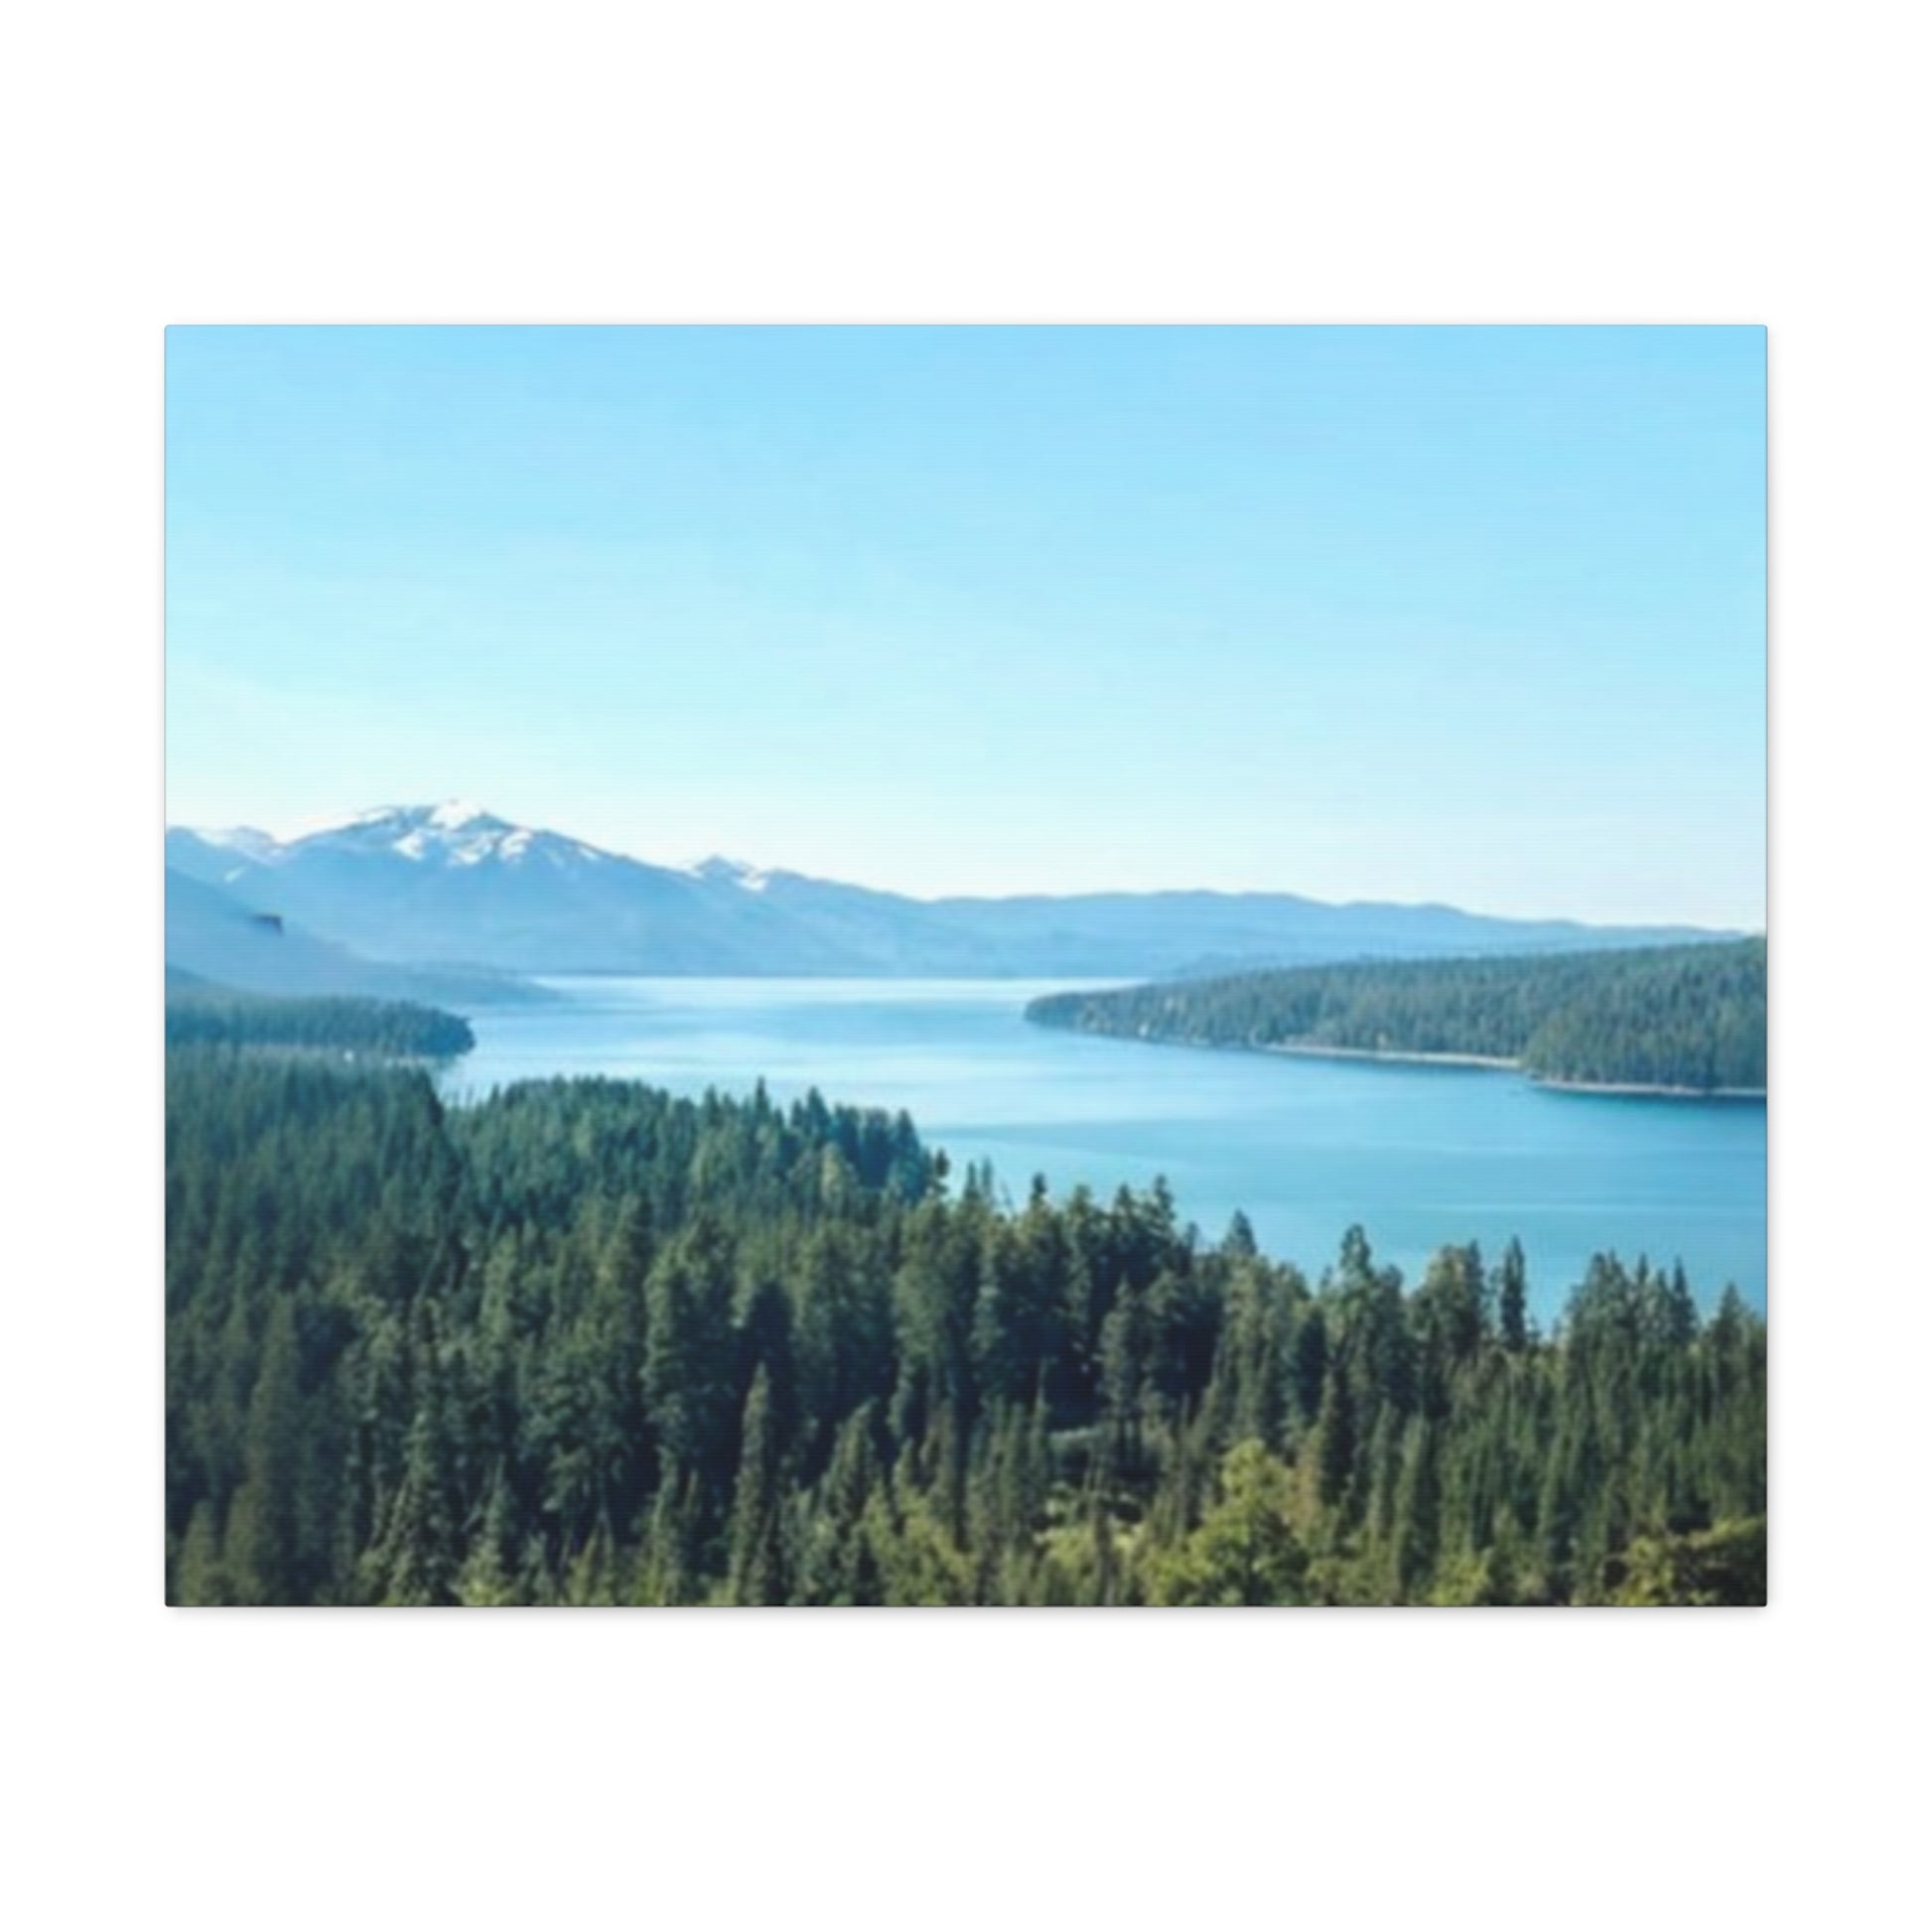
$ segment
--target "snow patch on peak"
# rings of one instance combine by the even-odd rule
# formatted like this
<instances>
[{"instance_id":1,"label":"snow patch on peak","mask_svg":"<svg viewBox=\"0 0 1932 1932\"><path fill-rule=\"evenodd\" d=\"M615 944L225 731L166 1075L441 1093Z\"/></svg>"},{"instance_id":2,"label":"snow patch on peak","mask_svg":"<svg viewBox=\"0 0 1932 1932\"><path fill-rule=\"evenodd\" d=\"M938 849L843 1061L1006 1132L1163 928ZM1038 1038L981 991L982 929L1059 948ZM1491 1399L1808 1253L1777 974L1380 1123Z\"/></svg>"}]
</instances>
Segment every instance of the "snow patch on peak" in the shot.
<instances>
[{"instance_id":1,"label":"snow patch on peak","mask_svg":"<svg viewBox=\"0 0 1932 1932\"><path fill-rule=\"evenodd\" d=\"M269 834L252 827L241 826L226 828L193 828L193 835L207 845L233 852L244 858L264 862L279 850L278 842Z\"/></svg>"},{"instance_id":2,"label":"snow patch on peak","mask_svg":"<svg viewBox=\"0 0 1932 1932\"><path fill-rule=\"evenodd\" d=\"M384 829L393 826L407 832L420 828L438 832L458 831L479 824L502 826L502 822L479 806L461 800L449 800L435 804L388 804L363 810L338 825L321 830Z\"/></svg>"},{"instance_id":3,"label":"snow patch on peak","mask_svg":"<svg viewBox=\"0 0 1932 1932\"><path fill-rule=\"evenodd\" d=\"M748 892L761 893L768 887L773 876L770 872L731 858L715 855L682 869L692 876L713 884L731 885Z\"/></svg>"},{"instance_id":4,"label":"snow patch on peak","mask_svg":"<svg viewBox=\"0 0 1932 1932\"><path fill-rule=\"evenodd\" d=\"M491 815L479 806L462 800L447 800L431 808L427 815L429 824L444 831L460 829L480 820L489 819Z\"/></svg>"},{"instance_id":5,"label":"snow patch on peak","mask_svg":"<svg viewBox=\"0 0 1932 1932\"><path fill-rule=\"evenodd\" d=\"M359 850L386 849L416 864L436 859L455 864L474 864L490 855L499 840L516 829L482 808L463 801L453 800L434 805L389 805L362 811L346 822L309 835L318 842L345 839Z\"/></svg>"},{"instance_id":6,"label":"snow patch on peak","mask_svg":"<svg viewBox=\"0 0 1932 1932\"><path fill-rule=\"evenodd\" d=\"M362 811L350 819L308 833L297 846L350 851L366 857L393 856L415 865L472 870L491 864L545 863L556 868L602 863L613 856L592 846L539 829L515 825L469 801L447 800L437 804L389 805ZM296 847L276 848L263 862L272 864L290 855Z\"/></svg>"}]
</instances>

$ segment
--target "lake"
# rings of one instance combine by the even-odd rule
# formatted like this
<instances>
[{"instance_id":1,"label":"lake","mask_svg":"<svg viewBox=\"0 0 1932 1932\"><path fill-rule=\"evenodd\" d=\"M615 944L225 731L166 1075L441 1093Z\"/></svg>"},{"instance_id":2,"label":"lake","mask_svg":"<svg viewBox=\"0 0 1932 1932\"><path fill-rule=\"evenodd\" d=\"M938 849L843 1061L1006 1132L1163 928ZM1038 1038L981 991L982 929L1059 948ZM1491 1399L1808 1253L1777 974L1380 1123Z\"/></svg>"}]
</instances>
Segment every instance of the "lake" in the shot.
<instances>
[{"instance_id":1,"label":"lake","mask_svg":"<svg viewBox=\"0 0 1932 1932\"><path fill-rule=\"evenodd\" d=\"M1436 1247L1475 1239L1492 1258L1513 1233L1525 1246L1537 1313L1552 1316L1596 1250L1682 1263L1707 1306L1730 1282L1759 1310L1766 1304L1767 1110L1762 1103L1550 1093L1507 1071L1317 1059L1147 1044L1035 1028L1021 1018L1027 1001L1063 983L597 978L548 981L568 998L554 1005L472 1013L478 1047L445 1077L453 1094L470 1096L517 1079L570 1073L632 1077L684 1094L748 1091L761 1076L775 1098L792 1099L815 1085L828 1099L909 1112L925 1140L961 1163L988 1161L1016 1200L1039 1172L1057 1194L1082 1181L1103 1195L1167 1175L1181 1215L1217 1239L1237 1207L1247 1213L1263 1248L1316 1276L1353 1221L1412 1282Z\"/></svg>"}]
</instances>

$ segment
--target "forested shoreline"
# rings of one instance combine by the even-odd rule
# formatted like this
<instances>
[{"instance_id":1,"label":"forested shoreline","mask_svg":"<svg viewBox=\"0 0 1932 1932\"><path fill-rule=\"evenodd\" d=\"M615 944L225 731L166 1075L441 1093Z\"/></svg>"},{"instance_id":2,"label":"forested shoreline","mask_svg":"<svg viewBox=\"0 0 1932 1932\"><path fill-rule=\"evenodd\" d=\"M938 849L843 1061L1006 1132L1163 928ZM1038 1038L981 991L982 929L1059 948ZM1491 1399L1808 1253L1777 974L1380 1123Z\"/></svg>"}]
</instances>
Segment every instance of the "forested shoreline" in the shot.
<instances>
[{"instance_id":1,"label":"forested shoreline","mask_svg":"<svg viewBox=\"0 0 1932 1932\"><path fill-rule=\"evenodd\" d=\"M1030 1004L1026 1017L1036 1024L1148 1040L1357 1056L1474 1061L1515 1066L1543 1084L1635 1092L1763 1093L1767 1069L1767 952L1759 937L1738 942L1517 958L1375 962L1279 970L1045 997Z\"/></svg>"},{"instance_id":2,"label":"forested shoreline","mask_svg":"<svg viewBox=\"0 0 1932 1932\"><path fill-rule=\"evenodd\" d=\"M165 1039L169 1047L193 1045L287 1049L394 1058L448 1059L468 1052L476 1045L473 1030L464 1018L420 1003L353 996L286 997L244 994L204 981L171 987L165 1008Z\"/></svg>"},{"instance_id":3,"label":"forested shoreline","mask_svg":"<svg viewBox=\"0 0 1932 1932\"><path fill-rule=\"evenodd\" d=\"M1446 1248L1411 1287L1355 1231L1316 1279L1259 1252L1242 1220L1213 1242L1183 1224L1167 1188L1004 1203L987 1173L951 1173L906 1119L806 1101L680 1099L625 1081L541 1081L447 1109L422 1071L177 1042L167 1053L167 1592L174 1603L1529 1603L1763 1601L1766 1328L1732 1292L1702 1315L1681 1271L1598 1258L1549 1333L1532 1322L1522 1253Z\"/></svg>"}]
</instances>

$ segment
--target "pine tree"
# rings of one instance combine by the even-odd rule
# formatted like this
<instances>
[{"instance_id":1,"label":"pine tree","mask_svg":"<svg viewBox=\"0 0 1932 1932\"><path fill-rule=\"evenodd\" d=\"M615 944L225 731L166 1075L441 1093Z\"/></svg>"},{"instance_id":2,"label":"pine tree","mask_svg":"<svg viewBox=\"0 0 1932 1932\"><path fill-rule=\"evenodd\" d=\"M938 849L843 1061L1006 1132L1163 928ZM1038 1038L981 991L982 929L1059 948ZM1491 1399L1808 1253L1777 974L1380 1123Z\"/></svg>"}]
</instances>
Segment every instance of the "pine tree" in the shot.
<instances>
[{"instance_id":1,"label":"pine tree","mask_svg":"<svg viewBox=\"0 0 1932 1932\"><path fill-rule=\"evenodd\" d=\"M300 1491L304 1476L304 1428L298 1348L292 1305L285 1299L278 1301L270 1316L246 1424L243 1481L230 1508L224 1551L235 1590L244 1603L287 1604L308 1600L302 1561Z\"/></svg>"},{"instance_id":2,"label":"pine tree","mask_svg":"<svg viewBox=\"0 0 1932 1932\"><path fill-rule=\"evenodd\" d=\"M234 1601L208 1503L197 1503L173 1567L173 1584L168 1599L172 1605L220 1605Z\"/></svg>"},{"instance_id":3,"label":"pine tree","mask_svg":"<svg viewBox=\"0 0 1932 1932\"><path fill-rule=\"evenodd\" d=\"M742 1433L742 1448L730 1525L729 1583L733 1601L742 1605L782 1604L788 1600L783 1518L784 1475L767 1369L759 1364L746 1402Z\"/></svg>"},{"instance_id":4,"label":"pine tree","mask_svg":"<svg viewBox=\"0 0 1932 1932\"><path fill-rule=\"evenodd\" d=\"M444 1399L443 1371L428 1333L423 1339L416 1408L409 1427L402 1476L376 1558L382 1600L400 1605L435 1605L455 1601L455 1582L461 1564L460 1513L454 1466L454 1449Z\"/></svg>"},{"instance_id":5,"label":"pine tree","mask_svg":"<svg viewBox=\"0 0 1932 1932\"><path fill-rule=\"evenodd\" d=\"M1317 1495L1323 1508L1338 1511L1348 1497L1355 1477L1357 1435L1355 1408L1345 1363L1338 1358L1329 1364L1316 1429Z\"/></svg>"},{"instance_id":6,"label":"pine tree","mask_svg":"<svg viewBox=\"0 0 1932 1932\"><path fill-rule=\"evenodd\" d=\"M519 1600L512 1551L513 1511L508 1487L500 1470L491 1483L481 1524L455 1582L453 1589L458 1601L468 1606L488 1607L510 1605Z\"/></svg>"},{"instance_id":7,"label":"pine tree","mask_svg":"<svg viewBox=\"0 0 1932 1932\"><path fill-rule=\"evenodd\" d=\"M1136 1474L1142 1466L1143 1425L1150 1359L1153 1352L1153 1327L1148 1291L1131 1279L1123 1285L1100 1329L1101 1399L1110 1423L1113 1453L1125 1473Z\"/></svg>"},{"instance_id":8,"label":"pine tree","mask_svg":"<svg viewBox=\"0 0 1932 1932\"><path fill-rule=\"evenodd\" d=\"M695 1500L720 1487L728 1474L726 1444L732 1404L731 1264L727 1240L720 1228L708 1223L694 1229L657 1263L650 1276L642 1379L665 1478L696 1482Z\"/></svg>"},{"instance_id":9,"label":"pine tree","mask_svg":"<svg viewBox=\"0 0 1932 1932\"><path fill-rule=\"evenodd\" d=\"M1528 1345L1527 1299L1527 1279L1524 1254L1519 1241L1512 1237L1505 1249L1499 1272L1498 1301L1498 1318L1503 1345L1512 1353L1521 1353Z\"/></svg>"}]
</instances>

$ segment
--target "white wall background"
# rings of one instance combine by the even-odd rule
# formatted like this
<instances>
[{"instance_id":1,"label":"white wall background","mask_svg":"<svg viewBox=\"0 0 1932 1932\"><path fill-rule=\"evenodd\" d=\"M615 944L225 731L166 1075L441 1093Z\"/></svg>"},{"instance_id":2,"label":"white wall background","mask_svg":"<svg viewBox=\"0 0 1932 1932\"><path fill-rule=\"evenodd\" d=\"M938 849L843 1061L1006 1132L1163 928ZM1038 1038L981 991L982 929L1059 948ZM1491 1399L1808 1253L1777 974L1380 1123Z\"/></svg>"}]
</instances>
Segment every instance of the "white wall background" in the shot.
<instances>
[{"instance_id":1,"label":"white wall background","mask_svg":"<svg viewBox=\"0 0 1932 1932\"><path fill-rule=\"evenodd\" d=\"M1830 15L1687 0L1598 7L975 5L256 6L37 8L13 21L0 79L9 285L0 321L5 897L23 913L6 961L0 1451L9 1839L0 1899L20 1926L811 1925L1887 1925L1909 1918L1925 1688L1921 1391L1927 1368L1922 932L1927 368L1922 288L1925 119L1904 7L1853 0ZM160 1604L161 331L168 322L237 320L1729 320L1771 326L1774 576L1774 1606L1692 1615L193 1615Z\"/></svg>"}]
</instances>

